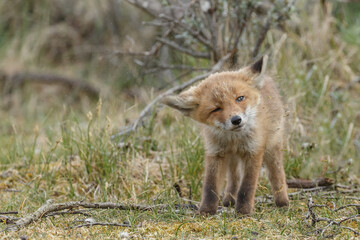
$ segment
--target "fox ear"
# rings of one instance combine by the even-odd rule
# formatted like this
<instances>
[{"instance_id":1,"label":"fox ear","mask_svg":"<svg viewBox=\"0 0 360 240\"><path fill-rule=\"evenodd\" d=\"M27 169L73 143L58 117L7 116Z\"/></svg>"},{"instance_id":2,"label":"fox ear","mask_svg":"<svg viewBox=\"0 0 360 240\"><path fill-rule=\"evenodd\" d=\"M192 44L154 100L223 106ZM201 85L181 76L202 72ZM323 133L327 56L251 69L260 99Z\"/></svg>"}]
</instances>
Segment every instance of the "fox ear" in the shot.
<instances>
[{"instance_id":1,"label":"fox ear","mask_svg":"<svg viewBox=\"0 0 360 240\"><path fill-rule=\"evenodd\" d=\"M192 94L187 92L185 92L181 94L176 96L169 96L165 97L162 101L162 103L168 105L168 106L178 110L184 114L186 116L190 116L191 112L196 108L198 104L196 102Z\"/></svg>"},{"instance_id":2,"label":"fox ear","mask_svg":"<svg viewBox=\"0 0 360 240\"><path fill-rule=\"evenodd\" d=\"M262 87L264 80L265 73L267 66L268 57L269 56L265 55L262 57L257 61L251 65L245 68L246 73L250 78L254 85L259 89Z\"/></svg>"}]
</instances>

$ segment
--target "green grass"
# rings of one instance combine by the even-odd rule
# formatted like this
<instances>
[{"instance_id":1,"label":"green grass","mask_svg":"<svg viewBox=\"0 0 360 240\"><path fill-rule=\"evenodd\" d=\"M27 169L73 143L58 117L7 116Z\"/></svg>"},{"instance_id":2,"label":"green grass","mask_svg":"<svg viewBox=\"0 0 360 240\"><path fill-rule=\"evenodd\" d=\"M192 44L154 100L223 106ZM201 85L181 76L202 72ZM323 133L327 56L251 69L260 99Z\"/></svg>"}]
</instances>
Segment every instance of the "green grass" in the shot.
<instances>
[{"instance_id":1,"label":"green grass","mask_svg":"<svg viewBox=\"0 0 360 240\"><path fill-rule=\"evenodd\" d=\"M238 217L232 209L211 217L202 217L191 212L175 211L175 204L183 202L174 188L175 183L180 186L184 198L199 202L201 197L204 149L199 126L194 122L169 109L163 109L149 118L144 127L128 137L112 140L110 136L136 117L143 106L157 94L145 84L138 90L131 83L138 73L131 67L123 64L120 68L99 60L97 56L86 60L63 61L60 65L53 62L47 64L46 58L38 57L37 48L23 56L29 35L28 5L23 5L20 20L28 23L18 30L12 28L7 30L0 24L0 31L7 31L0 40L1 68L10 71L18 69L49 69L103 84L104 95L101 102L92 101L85 96L77 97L55 87L43 88L29 84L10 95L0 94L0 211L19 211L19 216L25 216L40 207L48 199L60 202L75 200L120 202L134 204L170 204L167 212L145 211L90 210L92 217L99 221L110 222L129 222L133 228L97 227L66 230L74 221L86 218L82 216L57 216L41 220L18 232L0 233L1 238L9 239L26 235L32 238L79 238L110 239L117 238L121 232L126 231L134 238L174 239L205 238L231 239L234 235L241 239L317 238L309 233L315 229L306 218L306 199L295 199L291 201L289 209L278 209L271 203L257 203L254 215L247 217ZM339 183L359 185L360 162L360 105L359 86L346 88L347 84L360 72L358 44L349 37L350 32L338 17L335 25L321 16L319 6L313 2L310 10L300 2L298 14L291 19L293 26L287 30L287 40L277 53L276 39L280 39L282 33L276 30L269 32L265 46L275 54L274 62L270 62L270 68L284 97L289 114L287 144L284 151L287 178L305 178L332 177ZM335 215L330 211L317 209L317 213L324 217L333 218L354 214L353 209L347 209ZM315 203L329 204L333 201L338 206L353 202L342 197L332 200L314 196ZM35 29L49 23L47 13L39 11L32 23ZM271 194L266 176L261 176L257 196ZM338 239L350 239L355 236L345 230L336 229ZM359 230L359 223L354 221L345 225ZM312 149L302 147L305 143L314 144ZM4 189L16 189L22 192L5 192ZM136 83L145 83L142 79L136 79ZM0 224L0 230L5 228L5 224ZM109 40L105 36L101 41Z\"/></svg>"}]
</instances>

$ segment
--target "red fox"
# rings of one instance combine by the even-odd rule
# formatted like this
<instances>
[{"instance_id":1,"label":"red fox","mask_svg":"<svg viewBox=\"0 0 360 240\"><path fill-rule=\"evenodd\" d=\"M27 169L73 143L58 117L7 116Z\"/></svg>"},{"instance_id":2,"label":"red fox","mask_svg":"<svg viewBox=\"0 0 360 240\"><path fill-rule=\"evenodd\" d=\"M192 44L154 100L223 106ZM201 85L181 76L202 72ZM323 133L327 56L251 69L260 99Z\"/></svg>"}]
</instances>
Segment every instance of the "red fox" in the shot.
<instances>
[{"instance_id":1,"label":"red fox","mask_svg":"<svg viewBox=\"0 0 360 240\"><path fill-rule=\"evenodd\" d=\"M280 207L288 206L288 199L286 179L283 164L283 156L282 152L284 141L284 108L278 91L272 79L264 74L266 67L267 55L253 64L236 71L226 71L213 74L198 84L176 96L169 96L163 99L163 103L180 111L185 115L202 124L205 148L205 172L201 203L199 210L201 214L215 214L218 207L222 186L227 178L227 183L222 201L223 206L235 206L236 211L241 214L251 214L254 209L254 199L259 175L263 161L267 169L276 205Z\"/></svg>"}]
</instances>

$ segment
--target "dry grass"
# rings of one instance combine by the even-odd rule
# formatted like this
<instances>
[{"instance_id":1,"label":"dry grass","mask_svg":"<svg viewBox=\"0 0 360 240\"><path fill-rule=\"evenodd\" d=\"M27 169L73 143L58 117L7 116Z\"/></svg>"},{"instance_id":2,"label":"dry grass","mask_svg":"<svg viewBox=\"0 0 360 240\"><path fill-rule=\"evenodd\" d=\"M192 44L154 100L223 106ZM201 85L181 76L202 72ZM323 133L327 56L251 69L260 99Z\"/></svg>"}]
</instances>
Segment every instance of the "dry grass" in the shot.
<instances>
[{"instance_id":1,"label":"dry grass","mask_svg":"<svg viewBox=\"0 0 360 240\"><path fill-rule=\"evenodd\" d=\"M60 202L73 200L102 201L149 204L166 203L172 205L182 202L172 185L178 182L187 199L191 188L192 200L200 201L203 148L198 127L191 121L168 109L164 109L149 119L148 124L133 135L123 139L110 140L110 136L137 116L139 110L157 94L150 87L142 86L141 90L126 88L136 75L136 71L113 67L113 59L99 59L98 55L87 58L74 58L71 50L58 59L40 53L43 46L51 47L53 43L36 42L37 32L42 36L50 34L45 27L49 25L49 17L35 6L39 17L33 21L42 23L32 27L30 32L25 26L21 31L11 28L0 49L1 68L9 72L25 68L43 68L76 76L101 85L104 95L101 103L94 103L85 96L79 99L55 87L28 86L0 99L0 211L19 211L19 215L23 216L37 209L48 199ZM291 18L284 44L278 44L283 32L275 30L268 33L266 46L274 53L270 67L286 100L289 111L288 145L285 151L287 176L308 178L331 177L340 183L360 185L360 106L359 83L347 88L354 77L360 75L359 60L359 45L348 42L338 24L339 19L330 15L324 16L318 3L298 3L298 12ZM210 238L230 239L233 235L239 238L278 238L315 239L315 235L307 234L314 229L306 219L306 199L293 199L288 210L275 208L272 204L257 203L255 215L239 219L232 210L207 218L184 212L177 212L172 209L165 213L151 212L100 210L90 211L92 217L99 221L120 223L127 220L134 228L125 228L97 226L70 230L64 229L85 216L65 216L49 217L17 232L0 232L1 238L8 239L23 236L36 239L81 238L108 239L117 238L123 232L128 232L131 238L169 239ZM338 206L359 201L340 198L335 201L315 196L315 202L328 204L332 201ZM84 41L86 35L76 36L66 29L71 49ZM270 194L267 180L263 175L258 188L258 195ZM346 230L332 229L340 240L355 238L353 234ZM16 14L9 10L6 15L12 25L27 18L15 18ZM360 230L359 222L349 221L345 225ZM99 42L115 38L108 31ZM303 143L315 143L315 148L302 148ZM86 8L75 8L88 11L99 1L94 1ZM352 208L338 214L344 216L354 213ZM4 189L16 189L22 192L5 192ZM336 217L325 211L320 212L328 217ZM84 20L92 20L90 12ZM36 47L30 48L33 40ZM22 1L12 1L18 5ZM108 9L105 5L100 10ZM138 83L144 80L134 80Z\"/></svg>"}]
</instances>

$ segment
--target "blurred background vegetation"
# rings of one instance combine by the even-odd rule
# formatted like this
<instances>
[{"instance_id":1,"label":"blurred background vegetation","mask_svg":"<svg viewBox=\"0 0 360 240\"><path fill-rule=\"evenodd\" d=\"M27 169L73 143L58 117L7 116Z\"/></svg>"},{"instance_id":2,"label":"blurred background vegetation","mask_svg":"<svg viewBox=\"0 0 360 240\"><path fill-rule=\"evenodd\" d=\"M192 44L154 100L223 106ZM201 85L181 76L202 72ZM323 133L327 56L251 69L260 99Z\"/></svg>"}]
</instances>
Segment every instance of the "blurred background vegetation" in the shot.
<instances>
[{"instance_id":1,"label":"blurred background vegetation","mask_svg":"<svg viewBox=\"0 0 360 240\"><path fill-rule=\"evenodd\" d=\"M132 54L150 50L165 32L164 23L171 27L166 21L161 22L147 11L136 6L137 1L97 0L78 1L68 0L13 0L0 1L0 189L23 189L35 203L51 197L59 199L88 198L96 200L163 201L177 197L172 184L179 183L197 201L200 197L203 150L199 130L194 123L169 109L158 111L148 118L143 127L128 136L112 139L111 136L137 118L142 108L159 93L207 70L231 49L217 53L203 46L192 36L175 32L167 38L199 52L211 52L208 58L196 58L170 47L148 58ZM289 1L243 1L238 6L237 1L215 1L220 7L214 10L225 14L244 17L251 6L255 8L233 53L232 62L226 66L231 69L247 64L265 53L270 55L270 71L279 86L288 110L288 140L285 150L287 178L308 178L331 177L340 182L359 183L360 162L360 4L355 1L297 1L292 6ZM46 84L35 79L24 80L30 74L53 74L88 84L100 92L99 98L58 84ZM189 13L182 20L196 29L202 29L201 20ZM159 1L158 9L178 13L171 3L176 1ZM19 204L23 199L14 197L3 199L9 209ZM185 65L193 69L159 69L160 64ZM272 20L255 54L255 48L268 19ZM195 1L194 10L205 10L207 1ZM20 84L12 84L18 75L25 76ZM225 29L219 33L231 35L232 29ZM268 184L264 179L261 184Z\"/></svg>"},{"instance_id":2,"label":"blurred background vegetation","mask_svg":"<svg viewBox=\"0 0 360 240\"><path fill-rule=\"evenodd\" d=\"M187 198L199 200L203 165L203 148L199 128L192 121L169 109L157 108L134 133L115 138L111 137L137 118L141 110L160 93L208 70L224 55L231 52L231 59L223 69L235 69L251 62L263 54L270 54L269 73L273 75L284 98L288 112L288 141L284 149L287 178L311 178L330 177L340 183L359 184L360 161L360 4L356 1L281 1L187 1L89 0L85 1L61 0L52 1L13 0L0 2L0 192L2 211L17 209L27 212L50 198L60 201L72 199L83 199L97 201L120 201L157 203L182 201L172 185L178 184ZM261 178L258 194L270 194L266 178ZM187 54L165 43L164 39L191 50ZM216 35L211 33L211 20L219 23ZM155 54L147 56L142 53L153 49L163 43ZM185 29L174 23L175 19L191 28ZM198 34L208 36L211 42L202 41ZM204 57L195 57L190 54L201 52ZM243 34L235 41L237 32ZM135 222L140 218L131 214ZM302 231L301 218L298 231ZM175 219L179 216L166 216Z\"/></svg>"}]
</instances>

